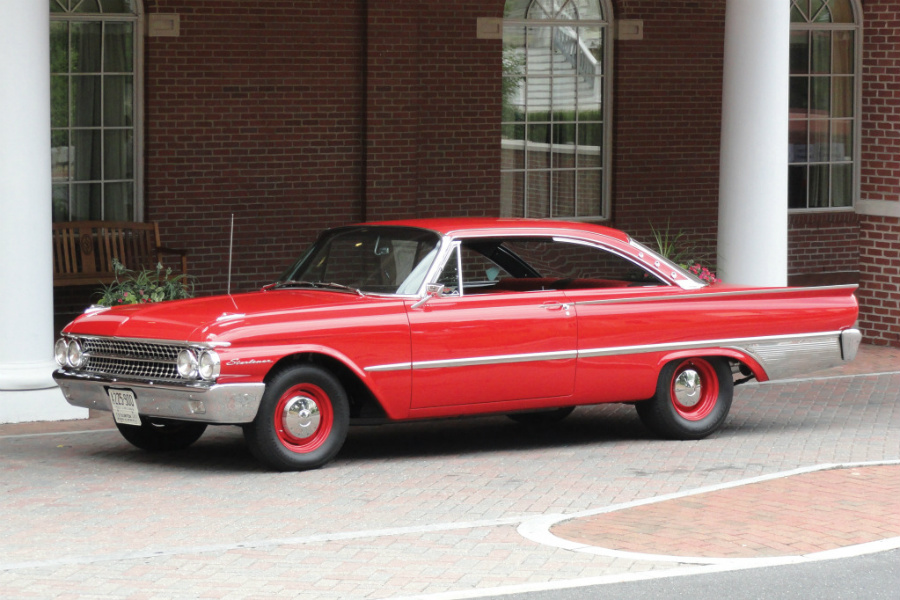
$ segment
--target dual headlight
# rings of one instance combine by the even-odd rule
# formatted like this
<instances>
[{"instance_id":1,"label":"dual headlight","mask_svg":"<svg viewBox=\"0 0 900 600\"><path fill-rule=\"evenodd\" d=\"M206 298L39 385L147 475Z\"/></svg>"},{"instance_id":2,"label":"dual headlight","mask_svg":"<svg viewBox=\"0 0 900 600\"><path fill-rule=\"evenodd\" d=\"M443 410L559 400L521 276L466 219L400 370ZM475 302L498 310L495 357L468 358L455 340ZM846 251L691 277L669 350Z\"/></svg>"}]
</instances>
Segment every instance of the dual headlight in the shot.
<instances>
[{"instance_id":1,"label":"dual headlight","mask_svg":"<svg viewBox=\"0 0 900 600\"><path fill-rule=\"evenodd\" d=\"M197 351L193 349L182 349L177 356L177 370L180 376L185 379L190 380L202 379L206 381L212 381L216 379L220 373L221 367L220 359L215 351L211 350L205 350Z\"/></svg>"},{"instance_id":2,"label":"dual headlight","mask_svg":"<svg viewBox=\"0 0 900 600\"><path fill-rule=\"evenodd\" d=\"M80 342L76 340L59 339L55 344L54 353L56 362L63 367L67 366L77 369L84 367L87 362L87 358Z\"/></svg>"}]
</instances>

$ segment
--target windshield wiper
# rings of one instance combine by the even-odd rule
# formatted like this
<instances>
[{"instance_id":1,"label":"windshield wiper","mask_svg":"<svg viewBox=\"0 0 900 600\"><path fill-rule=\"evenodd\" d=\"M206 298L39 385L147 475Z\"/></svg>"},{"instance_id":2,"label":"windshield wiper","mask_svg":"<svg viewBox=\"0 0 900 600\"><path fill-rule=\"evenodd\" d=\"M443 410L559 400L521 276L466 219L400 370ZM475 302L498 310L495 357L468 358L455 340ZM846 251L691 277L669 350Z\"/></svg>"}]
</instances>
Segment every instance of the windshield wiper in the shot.
<instances>
[{"instance_id":1,"label":"windshield wiper","mask_svg":"<svg viewBox=\"0 0 900 600\"><path fill-rule=\"evenodd\" d=\"M363 296L364 294L361 290L345 285L333 282L328 282L301 280L286 280L278 282L274 285L275 289L286 287L308 287L316 289L330 289L348 292Z\"/></svg>"}]
</instances>

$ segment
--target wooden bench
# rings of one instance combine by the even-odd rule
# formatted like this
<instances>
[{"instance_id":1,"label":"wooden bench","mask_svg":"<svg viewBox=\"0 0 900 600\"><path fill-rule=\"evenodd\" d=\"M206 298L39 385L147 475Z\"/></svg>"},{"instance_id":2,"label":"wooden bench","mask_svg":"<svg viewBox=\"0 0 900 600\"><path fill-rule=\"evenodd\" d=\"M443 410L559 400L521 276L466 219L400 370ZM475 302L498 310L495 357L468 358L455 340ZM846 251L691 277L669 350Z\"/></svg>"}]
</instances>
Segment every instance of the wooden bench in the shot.
<instances>
[{"instance_id":1,"label":"wooden bench","mask_svg":"<svg viewBox=\"0 0 900 600\"><path fill-rule=\"evenodd\" d=\"M115 280L113 258L130 270L155 269L158 264L178 269L162 260L164 256L180 257L180 274L187 274L187 251L163 247L160 242L159 230L156 223L97 221L53 222L53 244L54 286L70 286L108 284Z\"/></svg>"}]
</instances>

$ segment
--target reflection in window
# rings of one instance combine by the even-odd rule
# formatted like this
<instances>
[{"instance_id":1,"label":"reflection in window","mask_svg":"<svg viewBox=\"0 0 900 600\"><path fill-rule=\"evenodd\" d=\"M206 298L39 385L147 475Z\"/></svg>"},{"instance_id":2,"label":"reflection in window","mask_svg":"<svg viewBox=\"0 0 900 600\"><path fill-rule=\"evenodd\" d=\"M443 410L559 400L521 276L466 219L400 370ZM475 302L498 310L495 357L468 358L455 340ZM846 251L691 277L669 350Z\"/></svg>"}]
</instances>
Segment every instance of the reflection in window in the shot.
<instances>
[{"instance_id":1,"label":"reflection in window","mask_svg":"<svg viewBox=\"0 0 900 600\"><path fill-rule=\"evenodd\" d=\"M791 0L791 8L789 164L789 209L822 209L851 207L854 197L857 157L855 140L857 119L856 92L859 80L856 70L857 47L859 34L852 0Z\"/></svg>"},{"instance_id":2,"label":"reflection in window","mask_svg":"<svg viewBox=\"0 0 900 600\"><path fill-rule=\"evenodd\" d=\"M606 217L609 155L605 142L608 124L608 72L611 13L605 0L507 0L504 24L501 147L501 215L506 216L549 217Z\"/></svg>"},{"instance_id":3,"label":"reflection in window","mask_svg":"<svg viewBox=\"0 0 900 600\"><path fill-rule=\"evenodd\" d=\"M137 220L136 114L135 109L137 18L136 0L50 0L51 145L53 220Z\"/></svg>"}]
</instances>

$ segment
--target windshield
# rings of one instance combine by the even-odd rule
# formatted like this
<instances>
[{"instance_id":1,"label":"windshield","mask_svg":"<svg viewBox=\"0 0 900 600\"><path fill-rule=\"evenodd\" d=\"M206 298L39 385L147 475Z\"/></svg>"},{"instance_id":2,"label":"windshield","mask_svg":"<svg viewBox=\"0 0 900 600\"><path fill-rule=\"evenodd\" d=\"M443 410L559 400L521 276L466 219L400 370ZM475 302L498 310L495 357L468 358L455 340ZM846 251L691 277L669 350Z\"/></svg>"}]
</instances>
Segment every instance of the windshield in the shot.
<instances>
[{"instance_id":1,"label":"windshield","mask_svg":"<svg viewBox=\"0 0 900 600\"><path fill-rule=\"evenodd\" d=\"M434 232L408 227L361 226L336 229L325 232L297 263L288 270L277 282L276 287L311 287L367 293L414 295L419 292L429 268L437 253L440 237Z\"/></svg>"}]
</instances>

